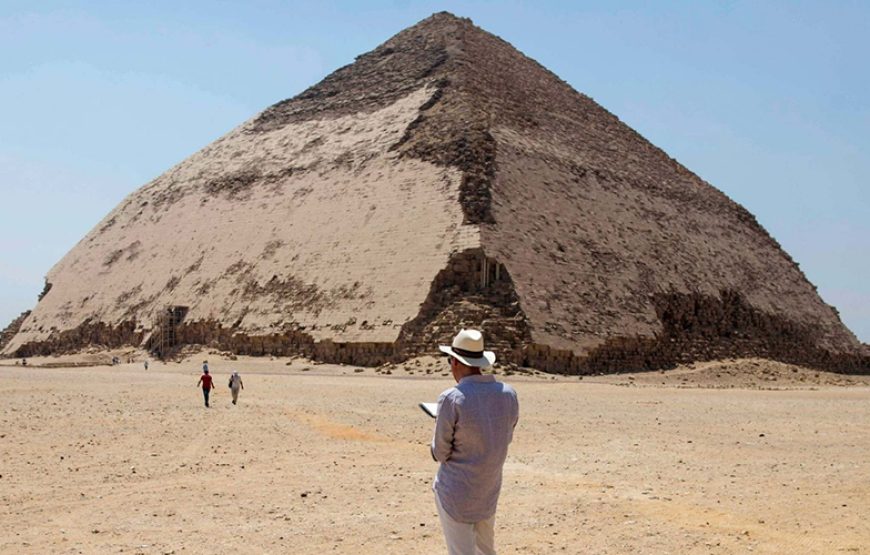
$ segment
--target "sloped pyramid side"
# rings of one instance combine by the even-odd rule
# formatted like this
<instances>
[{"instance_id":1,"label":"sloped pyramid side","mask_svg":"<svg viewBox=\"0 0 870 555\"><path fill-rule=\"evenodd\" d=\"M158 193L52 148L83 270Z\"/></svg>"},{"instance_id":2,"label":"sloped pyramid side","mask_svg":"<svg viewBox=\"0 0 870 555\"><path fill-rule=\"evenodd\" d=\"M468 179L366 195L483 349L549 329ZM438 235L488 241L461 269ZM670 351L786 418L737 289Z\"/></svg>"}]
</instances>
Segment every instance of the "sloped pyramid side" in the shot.
<instances>
[{"instance_id":1,"label":"sloped pyramid side","mask_svg":"<svg viewBox=\"0 0 870 555\"><path fill-rule=\"evenodd\" d=\"M662 366L685 360L745 355L757 355L844 369L868 365L860 344L797 266L748 211L679 164L605 110L500 39L476 28L468 21L442 16L448 30L450 55L436 84L442 93L422 113L399 147L405 155L463 169L460 197L466 222L480 224L482 249L491 265L509 275L525 332L507 336L524 336L522 353L513 353L517 360L547 368L574 371ZM501 321L483 321L489 335L499 336Z\"/></svg>"},{"instance_id":2,"label":"sloped pyramid side","mask_svg":"<svg viewBox=\"0 0 870 555\"><path fill-rule=\"evenodd\" d=\"M505 265L512 277L535 344L575 355L574 364L582 367L582 358L615 344L639 350L634 365L650 365L654 356L673 358L677 347L689 359L752 354L820 361L830 353L860 353L860 344L794 263L750 213L666 155L604 109L501 40L486 33L468 31L463 41L463 80L457 81L488 131L488 196L492 199L482 224L481 241L485 252ZM621 353L617 364L627 362Z\"/></svg>"},{"instance_id":3,"label":"sloped pyramid side","mask_svg":"<svg viewBox=\"0 0 870 555\"><path fill-rule=\"evenodd\" d=\"M479 228L467 223L456 200L464 177L454 166L403 156L396 148L416 123L420 111L430 107L441 93L436 73L450 67L450 48L455 47L455 34L438 28L447 20L436 18L404 32L296 97L272 107L131 195L80 242L47 276L51 288L4 352L24 354L74 349L86 345L154 344L170 326L172 343L209 343L243 352L292 352L363 363L383 359L395 351L393 343L401 333L404 353L414 342L403 326L416 319L435 276L448 267L451 255L461 259L451 280L473 281L467 257L479 247ZM354 343L353 352L335 354L335 347ZM450 17L447 26L458 30L460 21Z\"/></svg>"},{"instance_id":4,"label":"sloped pyramid side","mask_svg":"<svg viewBox=\"0 0 870 555\"><path fill-rule=\"evenodd\" d=\"M313 341L330 340L346 342L390 344L396 340L402 324L416 314L434 276L446 263L450 252L480 246L477 228L461 225L462 213L454 199L460 178L456 170L410 159L402 160L389 151L434 92L423 87L374 112L300 121L267 130L257 129L254 121L248 122L128 197L51 270L47 279L53 285L7 347L7 352L53 350L83 342L107 343L121 328L122 343L145 339L168 307L184 307L186 321L192 323L184 339L197 341L225 333L252 336L287 333L303 334Z\"/></svg>"}]
</instances>

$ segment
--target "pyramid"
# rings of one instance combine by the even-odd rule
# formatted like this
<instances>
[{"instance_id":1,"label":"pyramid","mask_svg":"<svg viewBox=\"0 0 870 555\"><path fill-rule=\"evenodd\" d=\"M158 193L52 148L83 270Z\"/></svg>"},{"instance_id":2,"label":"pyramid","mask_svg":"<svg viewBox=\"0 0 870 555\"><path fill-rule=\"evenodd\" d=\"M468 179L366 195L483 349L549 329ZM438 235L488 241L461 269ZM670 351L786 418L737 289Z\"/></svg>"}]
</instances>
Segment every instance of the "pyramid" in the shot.
<instances>
[{"instance_id":1,"label":"pyramid","mask_svg":"<svg viewBox=\"0 0 870 555\"><path fill-rule=\"evenodd\" d=\"M571 373L659 368L682 362L751 355L849 371L869 368L863 347L790 258L749 212L678 163L593 101L502 40L449 13L438 13L403 31L295 97L275 104L128 196L49 271L39 302L3 348L7 357L64 352L90 346L138 345L167 356L184 344L205 345L242 354L302 355L326 361L374 365L432 351L463 326L481 327L502 361Z\"/></svg>"}]
</instances>

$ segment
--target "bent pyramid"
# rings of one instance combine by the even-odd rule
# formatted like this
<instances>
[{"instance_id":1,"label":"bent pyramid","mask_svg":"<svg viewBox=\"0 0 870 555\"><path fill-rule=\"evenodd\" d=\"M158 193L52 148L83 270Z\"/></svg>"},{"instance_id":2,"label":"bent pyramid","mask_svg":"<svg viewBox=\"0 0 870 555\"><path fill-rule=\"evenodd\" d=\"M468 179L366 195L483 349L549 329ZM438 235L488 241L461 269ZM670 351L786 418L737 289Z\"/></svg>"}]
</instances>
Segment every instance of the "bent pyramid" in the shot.
<instances>
[{"instance_id":1,"label":"bent pyramid","mask_svg":"<svg viewBox=\"0 0 870 555\"><path fill-rule=\"evenodd\" d=\"M70 350L89 345L142 345L165 355L183 344L205 344L246 354L301 354L328 361L374 364L434 350L462 325L482 327L500 359L556 371L577 372L662 367L681 361L752 355L847 370L868 367L860 344L794 263L750 213L675 161L592 101L504 41L449 13L439 13L400 33L297 96L274 105L128 196L48 273L45 292L2 352L19 356Z\"/></svg>"}]
</instances>

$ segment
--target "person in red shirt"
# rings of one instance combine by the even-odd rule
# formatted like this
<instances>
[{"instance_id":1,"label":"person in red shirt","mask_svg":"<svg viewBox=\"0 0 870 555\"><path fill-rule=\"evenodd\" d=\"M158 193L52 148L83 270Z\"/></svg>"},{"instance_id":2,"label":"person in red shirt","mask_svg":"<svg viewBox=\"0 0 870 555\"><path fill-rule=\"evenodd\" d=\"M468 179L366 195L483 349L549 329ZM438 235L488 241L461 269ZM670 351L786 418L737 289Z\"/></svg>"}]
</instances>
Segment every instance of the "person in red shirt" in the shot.
<instances>
[{"instance_id":1,"label":"person in red shirt","mask_svg":"<svg viewBox=\"0 0 870 555\"><path fill-rule=\"evenodd\" d=\"M198 387L201 383L206 408L209 407L209 396L210 392L214 387L212 376L209 374L209 370L205 368L198 382L197 385Z\"/></svg>"}]
</instances>

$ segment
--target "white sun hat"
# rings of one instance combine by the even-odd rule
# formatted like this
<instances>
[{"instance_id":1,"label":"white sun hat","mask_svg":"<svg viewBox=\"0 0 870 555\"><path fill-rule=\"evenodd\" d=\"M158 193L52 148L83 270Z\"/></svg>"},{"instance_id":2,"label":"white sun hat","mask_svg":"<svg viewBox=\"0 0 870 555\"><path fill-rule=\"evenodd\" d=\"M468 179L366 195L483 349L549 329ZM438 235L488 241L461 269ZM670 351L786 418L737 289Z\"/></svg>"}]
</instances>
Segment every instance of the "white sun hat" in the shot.
<instances>
[{"instance_id":1,"label":"white sun hat","mask_svg":"<svg viewBox=\"0 0 870 555\"><path fill-rule=\"evenodd\" d=\"M467 366L481 368L486 368L490 366L494 363L496 358L493 352L484 350L484 342L482 333L480 331L471 329L462 329L454 338L451 346L439 346L439 350L444 353L455 358Z\"/></svg>"}]
</instances>

